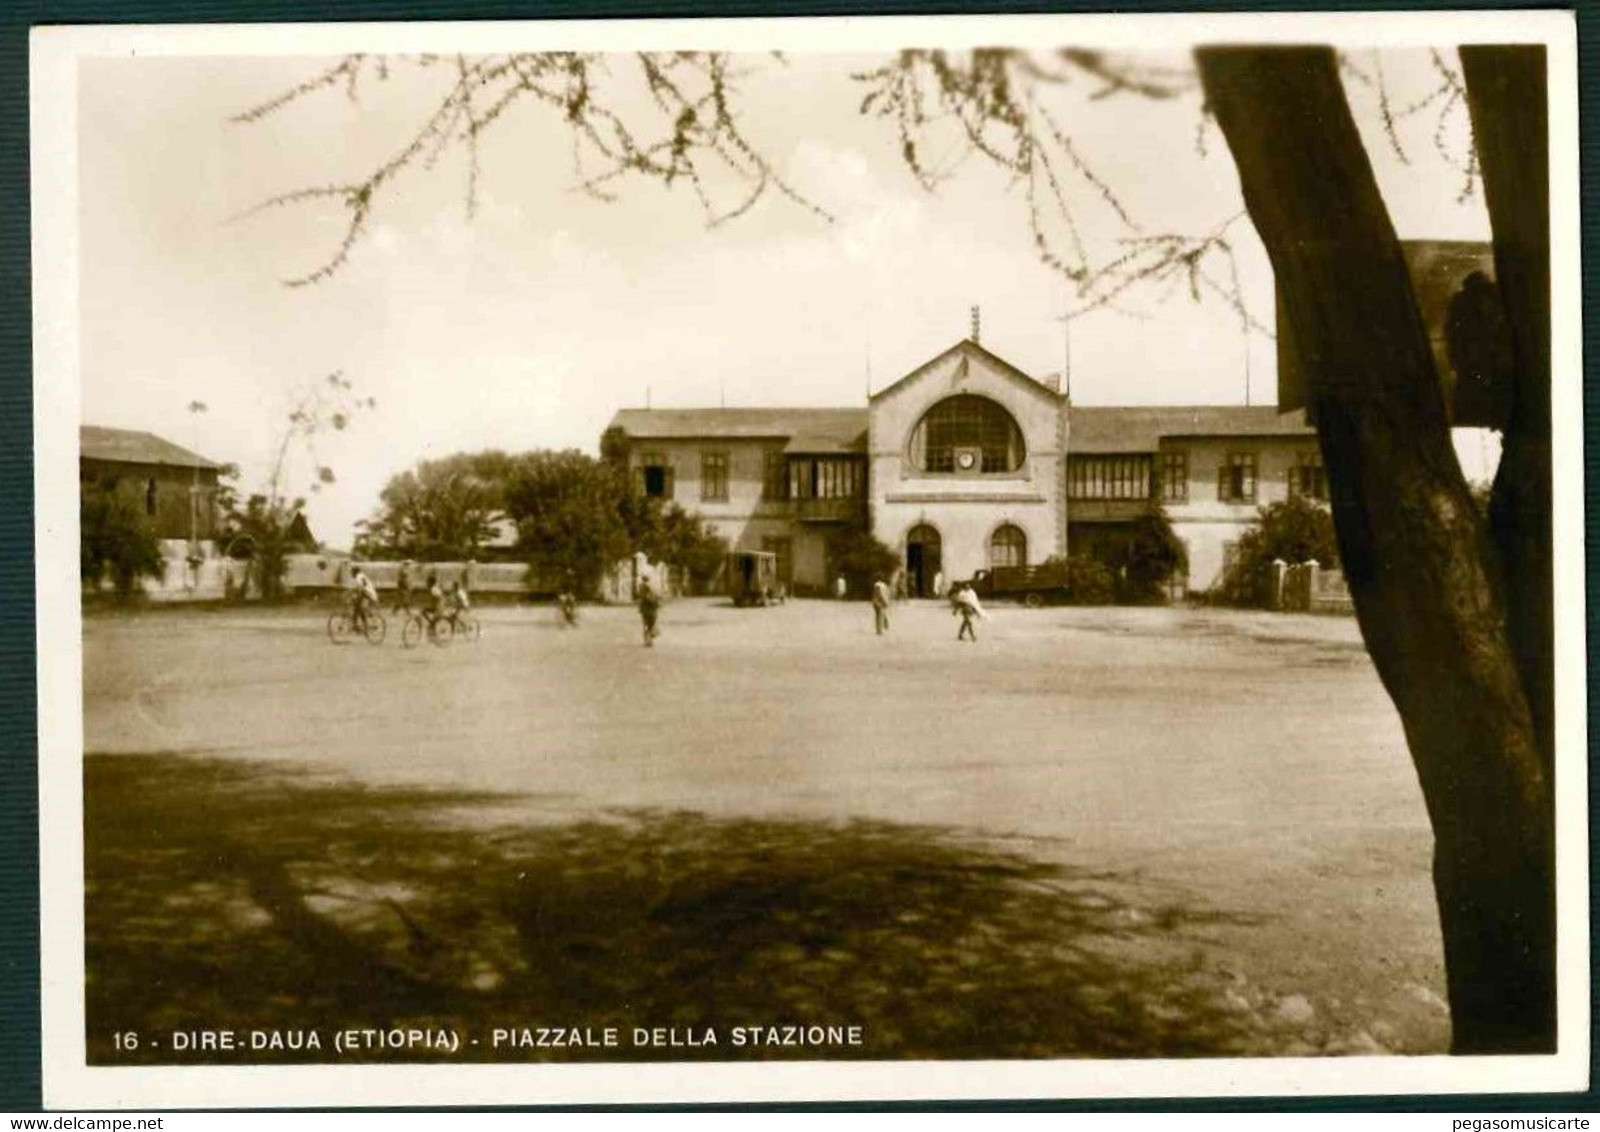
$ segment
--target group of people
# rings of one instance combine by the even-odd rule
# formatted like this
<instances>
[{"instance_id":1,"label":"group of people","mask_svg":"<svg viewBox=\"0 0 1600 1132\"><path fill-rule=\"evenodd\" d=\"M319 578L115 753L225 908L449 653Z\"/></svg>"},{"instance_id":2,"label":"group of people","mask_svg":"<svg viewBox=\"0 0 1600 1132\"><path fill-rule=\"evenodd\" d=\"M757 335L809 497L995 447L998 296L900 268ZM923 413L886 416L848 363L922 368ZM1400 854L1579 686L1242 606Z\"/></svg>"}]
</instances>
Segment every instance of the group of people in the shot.
<instances>
[{"instance_id":1,"label":"group of people","mask_svg":"<svg viewBox=\"0 0 1600 1132\"><path fill-rule=\"evenodd\" d=\"M960 617L957 640L969 640L975 642L977 638L976 622L986 616L971 582L962 582L952 587L949 593L952 614ZM877 635L882 635L890 629L889 611L896 597L887 580L880 575L874 582L871 593L871 604L874 611L875 629Z\"/></svg>"},{"instance_id":2,"label":"group of people","mask_svg":"<svg viewBox=\"0 0 1600 1132\"><path fill-rule=\"evenodd\" d=\"M420 595L421 605L415 610L431 623L439 618L463 614L471 608L465 573L445 590L436 570L429 569L420 588L412 585L413 561L405 560L398 569L392 613L413 613L413 595ZM970 582L956 584L949 592L952 613L961 619L957 640L977 641L976 622L986 616ZM381 605L377 588L362 568L354 567L349 584L352 619L358 630L365 630L369 613ZM651 647L660 634L659 623L661 596L648 575L639 578L634 597L641 614L644 647ZM879 636L890 630L889 611L897 597L886 578L880 575L873 583L871 597L876 632ZM577 625L575 586L569 580L558 600L565 624Z\"/></svg>"},{"instance_id":3,"label":"group of people","mask_svg":"<svg viewBox=\"0 0 1600 1132\"><path fill-rule=\"evenodd\" d=\"M413 612L413 595L420 598L421 605L415 610L431 623L441 617L458 616L467 612L471 607L466 572L445 589L436 570L429 569L421 587L415 587L412 581L413 561L403 561L397 572L394 603L390 612L398 614ZM357 629L364 631L370 613L381 607L377 588L362 568L357 565L352 572L348 587L350 596L352 621Z\"/></svg>"}]
</instances>

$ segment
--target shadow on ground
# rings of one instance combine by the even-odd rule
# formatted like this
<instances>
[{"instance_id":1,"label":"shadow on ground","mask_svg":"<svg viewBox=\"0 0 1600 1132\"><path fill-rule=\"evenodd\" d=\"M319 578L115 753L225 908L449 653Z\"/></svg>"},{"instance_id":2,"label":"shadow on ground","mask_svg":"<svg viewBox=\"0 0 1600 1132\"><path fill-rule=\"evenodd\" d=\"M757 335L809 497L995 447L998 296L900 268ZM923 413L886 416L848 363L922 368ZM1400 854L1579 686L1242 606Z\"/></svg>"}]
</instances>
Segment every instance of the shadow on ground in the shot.
<instances>
[{"instance_id":1,"label":"shadow on ground","mask_svg":"<svg viewBox=\"0 0 1600 1132\"><path fill-rule=\"evenodd\" d=\"M716 819L692 813L626 811L580 821L539 818L535 799L366 787L255 765L153 753L86 758L87 1025L91 1062L333 1060L331 1032L351 1027L453 1028L464 1036L460 1052L372 1051L363 1060L483 1060L818 1057L816 1048L732 1048L731 1027L788 1023L862 1026L862 1046L822 1050L822 1057L911 1058L1132 1057L1283 1053L1289 1037L1281 1008L1203 959L1207 932L1237 916L1143 901L1136 881L1048 864L939 830L889 824ZM164 1034L197 1029L319 1031L323 1049L174 1055ZM492 1027L612 1026L624 1034L620 1049L491 1048ZM717 1046L641 1050L626 1040L633 1027L715 1028ZM115 1051L111 1034L133 1030L145 1036L138 1051Z\"/></svg>"}]
</instances>

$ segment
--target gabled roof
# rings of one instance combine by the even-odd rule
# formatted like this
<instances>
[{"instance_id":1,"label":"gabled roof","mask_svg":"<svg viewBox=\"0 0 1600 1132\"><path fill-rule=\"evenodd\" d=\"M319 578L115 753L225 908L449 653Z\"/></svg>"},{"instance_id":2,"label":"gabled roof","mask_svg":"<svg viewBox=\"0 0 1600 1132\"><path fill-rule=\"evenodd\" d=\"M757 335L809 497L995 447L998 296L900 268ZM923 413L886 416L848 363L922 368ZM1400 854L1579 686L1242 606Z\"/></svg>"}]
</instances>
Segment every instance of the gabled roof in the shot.
<instances>
[{"instance_id":1,"label":"gabled roof","mask_svg":"<svg viewBox=\"0 0 1600 1132\"><path fill-rule=\"evenodd\" d=\"M304 511L295 514L284 537L285 544L290 547L311 551L319 550L319 544L311 532Z\"/></svg>"},{"instance_id":2,"label":"gabled roof","mask_svg":"<svg viewBox=\"0 0 1600 1132\"><path fill-rule=\"evenodd\" d=\"M204 469L220 469L220 465L149 432L84 425L80 427L80 458L116 462Z\"/></svg>"},{"instance_id":3,"label":"gabled roof","mask_svg":"<svg viewBox=\"0 0 1600 1132\"><path fill-rule=\"evenodd\" d=\"M866 415L863 411L858 422L841 421L836 429L815 429L791 437L785 446L785 452L800 454L824 454L842 452L865 452L867 448L867 424Z\"/></svg>"},{"instance_id":4,"label":"gabled roof","mask_svg":"<svg viewBox=\"0 0 1600 1132\"><path fill-rule=\"evenodd\" d=\"M1315 436L1315 429L1307 424L1304 410L1280 411L1276 406L1086 407L1073 406L1069 410L1068 453L1073 454L1156 453L1163 438L1213 437Z\"/></svg>"},{"instance_id":5,"label":"gabled roof","mask_svg":"<svg viewBox=\"0 0 1600 1132\"><path fill-rule=\"evenodd\" d=\"M987 361L1002 373L1050 397L1060 398L1061 394L982 346L971 339L963 339L883 389L872 394L870 399L876 401L904 385L922 376L929 370L953 354L961 353Z\"/></svg>"},{"instance_id":6,"label":"gabled roof","mask_svg":"<svg viewBox=\"0 0 1600 1132\"><path fill-rule=\"evenodd\" d=\"M617 412L609 425L638 440L699 439L761 439L784 440L788 451L813 453L864 450L868 419L866 408L710 408L706 409L624 409Z\"/></svg>"}]
</instances>

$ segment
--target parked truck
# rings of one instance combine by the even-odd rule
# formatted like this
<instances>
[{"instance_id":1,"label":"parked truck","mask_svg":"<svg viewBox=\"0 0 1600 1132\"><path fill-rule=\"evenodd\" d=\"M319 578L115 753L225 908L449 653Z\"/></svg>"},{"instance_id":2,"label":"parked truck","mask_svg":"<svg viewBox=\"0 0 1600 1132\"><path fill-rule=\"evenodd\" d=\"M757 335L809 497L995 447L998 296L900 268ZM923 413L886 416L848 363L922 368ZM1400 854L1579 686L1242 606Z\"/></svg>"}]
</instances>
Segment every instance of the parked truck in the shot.
<instances>
[{"instance_id":1,"label":"parked truck","mask_svg":"<svg viewBox=\"0 0 1600 1132\"><path fill-rule=\"evenodd\" d=\"M1030 608L1036 608L1050 602L1066 601L1070 595L1070 577L1068 564L1061 560L1032 566L1002 567L979 570L970 581L978 597L1015 600Z\"/></svg>"},{"instance_id":2,"label":"parked truck","mask_svg":"<svg viewBox=\"0 0 1600 1132\"><path fill-rule=\"evenodd\" d=\"M725 575L727 589L736 606L766 606L783 600L783 590L779 581L776 554L769 552L740 550L731 552L726 556Z\"/></svg>"}]
</instances>

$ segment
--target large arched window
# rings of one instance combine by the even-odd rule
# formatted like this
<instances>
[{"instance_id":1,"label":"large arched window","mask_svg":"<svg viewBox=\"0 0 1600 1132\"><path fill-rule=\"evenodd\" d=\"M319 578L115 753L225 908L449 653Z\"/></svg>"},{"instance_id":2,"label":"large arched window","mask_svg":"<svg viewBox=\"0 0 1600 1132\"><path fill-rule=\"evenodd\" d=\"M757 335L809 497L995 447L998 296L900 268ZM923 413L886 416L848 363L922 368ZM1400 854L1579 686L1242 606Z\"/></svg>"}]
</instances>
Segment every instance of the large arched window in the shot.
<instances>
[{"instance_id":1,"label":"large arched window","mask_svg":"<svg viewBox=\"0 0 1600 1132\"><path fill-rule=\"evenodd\" d=\"M991 537L989 548L989 564L992 569L1006 567L1019 567L1027 565L1027 535L1018 527L1012 524L1005 524L998 528Z\"/></svg>"},{"instance_id":2,"label":"large arched window","mask_svg":"<svg viewBox=\"0 0 1600 1132\"><path fill-rule=\"evenodd\" d=\"M996 402L977 395L962 394L947 398L937 403L925 414L912 433L909 456L914 467L925 472L955 472L1010 473L1021 467L1025 454L1021 431L1012 416Z\"/></svg>"}]
</instances>

